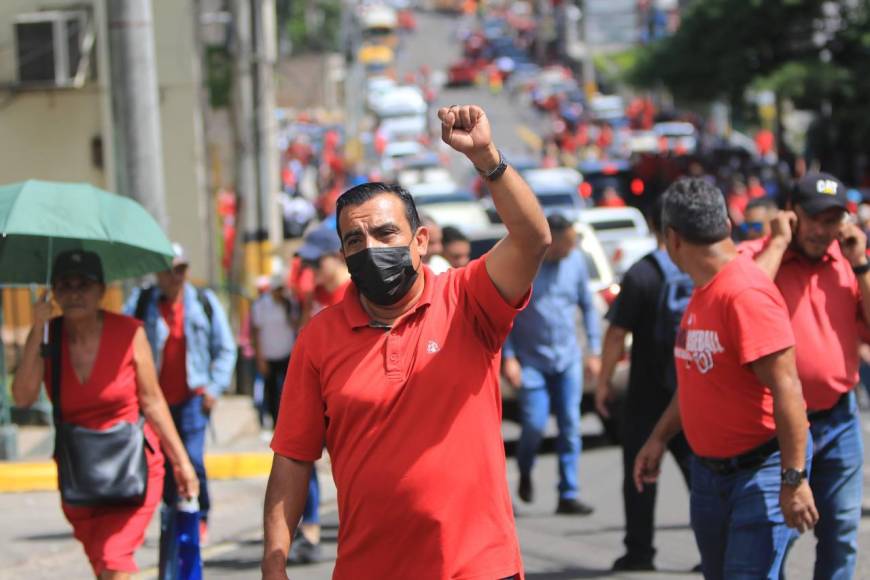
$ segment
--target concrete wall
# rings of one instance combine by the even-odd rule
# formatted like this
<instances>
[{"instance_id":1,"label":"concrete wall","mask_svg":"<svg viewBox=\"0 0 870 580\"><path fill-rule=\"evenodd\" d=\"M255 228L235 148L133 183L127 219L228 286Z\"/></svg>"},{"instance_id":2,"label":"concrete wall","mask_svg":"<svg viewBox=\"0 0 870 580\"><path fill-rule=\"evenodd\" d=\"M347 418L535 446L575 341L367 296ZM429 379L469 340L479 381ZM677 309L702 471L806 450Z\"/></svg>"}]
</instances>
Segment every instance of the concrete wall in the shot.
<instances>
[{"instance_id":1,"label":"concrete wall","mask_svg":"<svg viewBox=\"0 0 870 580\"><path fill-rule=\"evenodd\" d=\"M114 191L112 132L106 16L103 1L53 0L49 3L32 0L2 0L0 6L0 88L0 106L0 139L4 140L4 152L0 156L0 184L31 178L38 178L62 181L86 181ZM169 237L184 244L192 260L192 276L206 278L206 234L200 160L202 153L197 149L196 119L198 100L197 86L194 79L193 25L190 1L153 0L155 42L157 54L167 206L170 219ZM14 19L17 15L47 8L79 7L90 4L96 25L96 51L97 78L81 89L10 91L7 86L15 81ZM104 169L94 167L91 157L91 139L102 136Z\"/></svg>"}]
</instances>

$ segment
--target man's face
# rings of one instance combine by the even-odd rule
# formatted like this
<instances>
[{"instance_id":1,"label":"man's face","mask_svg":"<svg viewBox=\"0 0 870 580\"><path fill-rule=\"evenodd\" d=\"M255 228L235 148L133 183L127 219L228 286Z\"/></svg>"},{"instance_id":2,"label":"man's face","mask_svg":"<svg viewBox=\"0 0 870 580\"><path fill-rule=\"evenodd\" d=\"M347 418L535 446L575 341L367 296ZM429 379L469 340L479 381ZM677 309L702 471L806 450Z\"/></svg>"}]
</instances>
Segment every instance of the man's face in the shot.
<instances>
[{"instance_id":1,"label":"man's face","mask_svg":"<svg viewBox=\"0 0 870 580\"><path fill-rule=\"evenodd\" d=\"M457 240L443 246L443 255L452 268L458 268L466 266L470 260L471 247L470 242L462 240Z\"/></svg>"},{"instance_id":2,"label":"man's face","mask_svg":"<svg viewBox=\"0 0 870 580\"><path fill-rule=\"evenodd\" d=\"M157 280L158 286L164 295L173 295L179 291L183 286L186 280L188 268L188 264L180 264L175 266L170 270L157 273Z\"/></svg>"},{"instance_id":3,"label":"man's face","mask_svg":"<svg viewBox=\"0 0 870 580\"><path fill-rule=\"evenodd\" d=\"M408 246L410 250L412 264L419 265L422 256L427 252L429 237L428 228L419 227L417 231L413 233L405 212L405 205L399 197L385 192L357 206L348 207L343 210L340 217L340 227L342 238L342 251L345 258L369 248Z\"/></svg>"},{"instance_id":4,"label":"man's face","mask_svg":"<svg viewBox=\"0 0 870 580\"><path fill-rule=\"evenodd\" d=\"M766 208L762 207L755 207L746 211L744 215L744 225L741 229L746 240L755 240L769 236L771 231L770 224L771 212Z\"/></svg>"},{"instance_id":5,"label":"man's face","mask_svg":"<svg viewBox=\"0 0 870 580\"><path fill-rule=\"evenodd\" d=\"M313 267L315 284L319 286L331 286L333 281L344 274L347 270L346 264L343 258L339 255L323 255L318 261L314 269Z\"/></svg>"},{"instance_id":6,"label":"man's face","mask_svg":"<svg viewBox=\"0 0 870 580\"><path fill-rule=\"evenodd\" d=\"M444 251L442 241L442 232L440 227L436 225L428 226L429 234L429 238L428 249L425 257L424 262L428 263L432 256L442 255Z\"/></svg>"},{"instance_id":7,"label":"man's face","mask_svg":"<svg viewBox=\"0 0 870 580\"><path fill-rule=\"evenodd\" d=\"M794 246L808 258L816 260L821 259L825 254L827 250L839 234L845 211L838 208L832 208L811 216L798 205L794 209L798 217L797 226L793 241Z\"/></svg>"},{"instance_id":8,"label":"man's face","mask_svg":"<svg viewBox=\"0 0 870 580\"><path fill-rule=\"evenodd\" d=\"M577 235L573 228L569 227L563 231L553 235L552 243L546 252L545 260L555 262L566 258L575 247L577 239Z\"/></svg>"}]
</instances>

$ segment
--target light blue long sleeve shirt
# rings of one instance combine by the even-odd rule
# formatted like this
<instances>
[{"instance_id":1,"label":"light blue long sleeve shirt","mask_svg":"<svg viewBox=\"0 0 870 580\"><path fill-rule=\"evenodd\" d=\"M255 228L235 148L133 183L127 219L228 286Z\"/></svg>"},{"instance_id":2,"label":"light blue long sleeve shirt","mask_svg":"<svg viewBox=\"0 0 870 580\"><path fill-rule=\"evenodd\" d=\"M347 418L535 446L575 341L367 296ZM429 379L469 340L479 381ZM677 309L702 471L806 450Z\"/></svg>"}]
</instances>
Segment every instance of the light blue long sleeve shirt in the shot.
<instances>
[{"instance_id":1,"label":"light blue long sleeve shirt","mask_svg":"<svg viewBox=\"0 0 870 580\"><path fill-rule=\"evenodd\" d=\"M585 259L580 251L575 249L565 258L556 262L545 261L534 281L530 303L516 318L511 332L505 344L503 353L505 357L516 356L522 365L529 365L545 373L561 372L582 357L575 324L577 306L581 309L590 352L598 356L601 346L601 321L594 305Z\"/></svg>"}]
</instances>

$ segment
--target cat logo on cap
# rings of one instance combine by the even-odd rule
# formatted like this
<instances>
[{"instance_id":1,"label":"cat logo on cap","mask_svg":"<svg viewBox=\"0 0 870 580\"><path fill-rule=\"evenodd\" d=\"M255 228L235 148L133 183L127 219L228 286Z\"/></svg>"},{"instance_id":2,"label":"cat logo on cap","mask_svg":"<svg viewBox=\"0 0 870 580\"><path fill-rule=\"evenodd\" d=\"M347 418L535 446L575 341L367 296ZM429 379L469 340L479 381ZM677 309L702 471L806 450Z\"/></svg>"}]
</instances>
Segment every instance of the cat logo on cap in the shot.
<instances>
[{"instance_id":1,"label":"cat logo on cap","mask_svg":"<svg viewBox=\"0 0 870 580\"><path fill-rule=\"evenodd\" d=\"M831 195L836 195L838 188L838 183L834 180L828 180L822 179L817 182L817 189L818 193L822 194Z\"/></svg>"}]
</instances>

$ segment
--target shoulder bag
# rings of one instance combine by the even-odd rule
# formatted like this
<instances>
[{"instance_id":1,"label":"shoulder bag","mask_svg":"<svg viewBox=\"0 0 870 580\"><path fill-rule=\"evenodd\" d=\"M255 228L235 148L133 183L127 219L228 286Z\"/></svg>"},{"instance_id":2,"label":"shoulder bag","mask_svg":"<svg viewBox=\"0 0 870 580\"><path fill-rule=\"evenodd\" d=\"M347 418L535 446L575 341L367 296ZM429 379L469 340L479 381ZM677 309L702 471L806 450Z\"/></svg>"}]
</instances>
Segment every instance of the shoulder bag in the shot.
<instances>
[{"instance_id":1,"label":"shoulder bag","mask_svg":"<svg viewBox=\"0 0 870 580\"><path fill-rule=\"evenodd\" d=\"M142 505L147 491L148 473L146 446L150 447L144 435L144 419L141 415L136 423L121 421L106 430L89 429L62 421L60 400L62 316L51 321L51 376L55 433L55 456L57 461L59 485L62 499L65 503L83 506L128 505Z\"/></svg>"}]
</instances>

